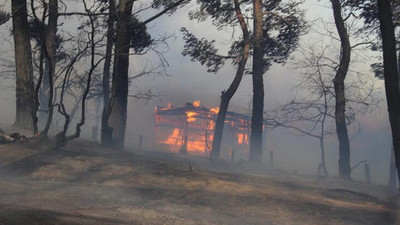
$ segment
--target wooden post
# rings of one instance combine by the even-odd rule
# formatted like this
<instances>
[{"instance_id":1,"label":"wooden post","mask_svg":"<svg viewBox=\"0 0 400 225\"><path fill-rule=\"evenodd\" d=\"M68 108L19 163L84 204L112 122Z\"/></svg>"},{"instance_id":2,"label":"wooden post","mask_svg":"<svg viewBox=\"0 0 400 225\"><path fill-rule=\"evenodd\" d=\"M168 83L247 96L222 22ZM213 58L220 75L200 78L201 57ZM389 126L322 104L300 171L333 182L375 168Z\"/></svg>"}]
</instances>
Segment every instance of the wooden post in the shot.
<instances>
[{"instance_id":1,"label":"wooden post","mask_svg":"<svg viewBox=\"0 0 400 225\"><path fill-rule=\"evenodd\" d=\"M142 148L143 139L143 135L140 135L139 139L139 143L138 150L141 150Z\"/></svg>"},{"instance_id":2,"label":"wooden post","mask_svg":"<svg viewBox=\"0 0 400 225\"><path fill-rule=\"evenodd\" d=\"M365 177L366 183L371 184L371 177L369 165L370 164L366 163L364 165L365 173Z\"/></svg>"},{"instance_id":3,"label":"wooden post","mask_svg":"<svg viewBox=\"0 0 400 225\"><path fill-rule=\"evenodd\" d=\"M98 131L98 127L97 126L93 126L92 129L92 141L95 142L97 141Z\"/></svg>"},{"instance_id":4,"label":"wooden post","mask_svg":"<svg viewBox=\"0 0 400 225\"><path fill-rule=\"evenodd\" d=\"M271 149L270 154L270 164L273 168L274 162L274 154L272 153L274 153Z\"/></svg>"}]
</instances>

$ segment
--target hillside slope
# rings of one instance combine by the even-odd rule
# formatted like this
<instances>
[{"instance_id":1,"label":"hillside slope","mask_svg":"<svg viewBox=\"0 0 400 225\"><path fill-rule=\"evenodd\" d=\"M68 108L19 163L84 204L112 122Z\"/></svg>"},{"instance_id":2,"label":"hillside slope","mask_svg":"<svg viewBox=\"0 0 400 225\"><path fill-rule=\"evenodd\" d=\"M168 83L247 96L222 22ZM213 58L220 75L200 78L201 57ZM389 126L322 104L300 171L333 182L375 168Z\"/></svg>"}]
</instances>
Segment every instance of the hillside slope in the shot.
<instances>
[{"instance_id":1,"label":"hillside slope","mask_svg":"<svg viewBox=\"0 0 400 225\"><path fill-rule=\"evenodd\" d=\"M67 148L55 151L27 149L20 145L0 145L0 225L35 224L39 225L62 224L141 224L145 225L168 224L180 224L184 225L199 224L251 224L292 225L307 224L340 225L371 224L398 224L397 198L393 197L391 201L332 185L342 181L335 179L321 182L311 179L302 179L275 173L254 175L239 174L240 166L221 163L212 167L206 160L167 154L157 154L144 152L136 153L117 151L102 148L97 144L81 141L73 144ZM375 189L379 192L385 192L384 188L364 186L368 189ZM361 184L354 183L348 186Z\"/></svg>"}]
</instances>

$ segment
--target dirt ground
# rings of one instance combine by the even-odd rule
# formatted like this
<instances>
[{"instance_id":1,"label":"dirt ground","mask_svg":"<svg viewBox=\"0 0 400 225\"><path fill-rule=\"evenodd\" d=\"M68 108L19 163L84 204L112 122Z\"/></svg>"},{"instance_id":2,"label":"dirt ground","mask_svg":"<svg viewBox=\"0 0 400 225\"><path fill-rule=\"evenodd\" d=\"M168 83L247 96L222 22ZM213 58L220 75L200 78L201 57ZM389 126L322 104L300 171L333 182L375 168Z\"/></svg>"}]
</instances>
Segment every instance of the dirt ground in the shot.
<instances>
[{"instance_id":1,"label":"dirt ground","mask_svg":"<svg viewBox=\"0 0 400 225\"><path fill-rule=\"evenodd\" d=\"M193 225L197 224L290 225L312 224L331 225L373 224L380 225L400 224L397 192L380 187L354 182L348 182L335 178L321 180L311 177L298 177L265 167L241 163L232 165L226 161L212 164L206 159L170 154L157 154L143 151L137 152L118 151L102 148L94 143L79 141L66 148L58 150L32 150L19 145L0 145L0 225L75 225L124 224L163 225L170 224Z\"/></svg>"}]
</instances>

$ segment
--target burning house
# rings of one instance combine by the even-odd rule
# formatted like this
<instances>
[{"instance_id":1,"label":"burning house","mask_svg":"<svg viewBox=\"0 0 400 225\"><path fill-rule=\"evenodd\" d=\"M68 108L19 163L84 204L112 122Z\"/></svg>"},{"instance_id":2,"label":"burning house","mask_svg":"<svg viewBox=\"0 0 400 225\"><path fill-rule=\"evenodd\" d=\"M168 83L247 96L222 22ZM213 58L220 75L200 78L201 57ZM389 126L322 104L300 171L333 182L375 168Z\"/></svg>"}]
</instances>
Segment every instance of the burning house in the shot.
<instances>
[{"instance_id":1,"label":"burning house","mask_svg":"<svg viewBox=\"0 0 400 225\"><path fill-rule=\"evenodd\" d=\"M213 135L215 127L215 123L219 109L217 108L207 108L200 105L200 101L189 103L182 107L174 107L170 104L165 107L159 106L155 108L155 141L159 148L174 152L181 152L198 155L209 156L212 147ZM224 130L223 141L221 147L221 157L226 158L234 157L241 158L247 158L249 146L248 147L251 123L251 118L246 115L228 111L226 116Z\"/></svg>"}]
</instances>

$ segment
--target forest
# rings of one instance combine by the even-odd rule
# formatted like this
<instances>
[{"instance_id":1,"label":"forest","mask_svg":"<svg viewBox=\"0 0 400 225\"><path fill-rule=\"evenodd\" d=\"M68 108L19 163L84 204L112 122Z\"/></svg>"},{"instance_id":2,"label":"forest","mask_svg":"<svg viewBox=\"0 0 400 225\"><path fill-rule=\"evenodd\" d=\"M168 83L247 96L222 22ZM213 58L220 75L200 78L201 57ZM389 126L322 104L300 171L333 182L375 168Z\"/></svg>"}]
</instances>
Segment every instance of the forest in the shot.
<instances>
[{"instance_id":1,"label":"forest","mask_svg":"<svg viewBox=\"0 0 400 225\"><path fill-rule=\"evenodd\" d=\"M400 168L400 2L396 0L174 0L2 0L0 7L0 224L304 224L399 224Z\"/></svg>"}]
</instances>

